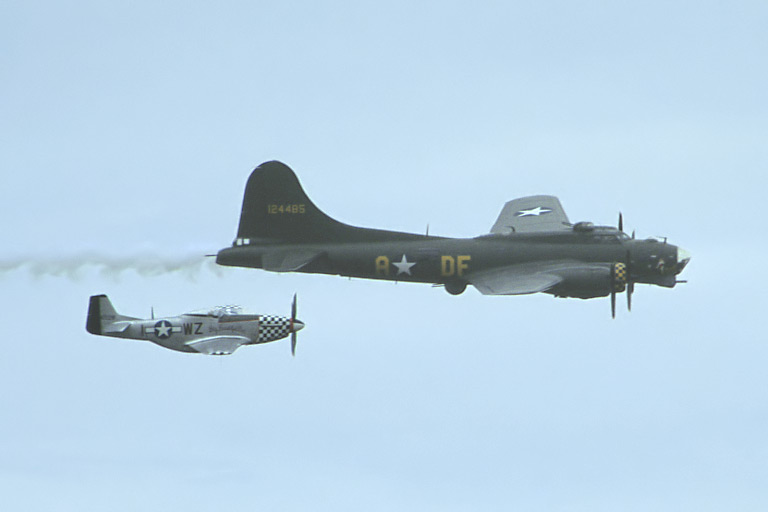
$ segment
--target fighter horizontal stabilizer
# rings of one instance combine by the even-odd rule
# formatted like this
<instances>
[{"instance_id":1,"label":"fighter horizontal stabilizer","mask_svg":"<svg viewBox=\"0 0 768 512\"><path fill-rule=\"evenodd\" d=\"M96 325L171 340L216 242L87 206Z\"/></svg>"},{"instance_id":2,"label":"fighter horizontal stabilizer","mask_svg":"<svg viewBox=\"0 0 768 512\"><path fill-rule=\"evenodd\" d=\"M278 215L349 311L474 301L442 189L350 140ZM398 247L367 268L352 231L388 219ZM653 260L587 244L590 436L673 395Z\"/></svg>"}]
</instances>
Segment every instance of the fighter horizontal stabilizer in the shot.
<instances>
[{"instance_id":1,"label":"fighter horizontal stabilizer","mask_svg":"<svg viewBox=\"0 0 768 512\"><path fill-rule=\"evenodd\" d=\"M106 335L118 333L123 333L130 327L131 323L130 321L121 321L108 324L104 325L102 329L102 334Z\"/></svg>"},{"instance_id":2,"label":"fighter horizontal stabilizer","mask_svg":"<svg viewBox=\"0 0 768 512\"><path fill-rule=\"evenodd\" d=\"M519 233L545 231L570 230L570 223L558 198L554 196L540 195L515 199L506 203L490 232L494 234L506 235L513 233Z\"/></svg>"},{"instance_id":3,"label":"fighter horizontal stabilizer","mask_svg":"<svg viewBox=\"0 0 768 512\"><path fill-rule=\"evenodd\" d=\"M130 321L138 320L138 318L118 314L107 295L102 294L90 296L86 325L86 330L92 334L98 335L120 333L125 332L130 324Z\"/></svg>"},{"instance_id":4,"label":"fighter horizontal stabilizer","mask_svg":"<svg viewBox=\"0 0 768 512\"><path fill-rule=\"evenodd\" d=\"M288 251L285 250L281 251L270 251L265 253L262 257L262 265L265 270L277 272L288 272L297 271L323 255L324 251L306 250L294 250Z\"/></svg>"},{"instance_id":5,"label":"fighter horizontal stabilizer","mask_svg":"<svg viewBox=\"0 0 768 512\"><path fill-rule=\"evenodd\" d=\"M236 336L216 336L196 340L187 343L187 346L203 354L210 355L230 355L241 346L250 342L249 338Z\"/></svg>"}]
</instances>

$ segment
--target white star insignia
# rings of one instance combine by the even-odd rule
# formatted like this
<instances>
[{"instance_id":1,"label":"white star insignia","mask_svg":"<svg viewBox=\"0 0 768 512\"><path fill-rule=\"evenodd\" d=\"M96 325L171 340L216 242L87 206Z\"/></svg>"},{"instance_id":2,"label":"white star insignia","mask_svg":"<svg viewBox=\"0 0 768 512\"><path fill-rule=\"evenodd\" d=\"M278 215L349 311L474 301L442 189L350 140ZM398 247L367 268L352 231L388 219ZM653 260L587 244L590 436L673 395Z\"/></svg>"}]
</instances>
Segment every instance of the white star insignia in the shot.
<instances>
[{"instance_id":1,"label":"white star insignia","mask_svg":"<svg viewBox=\"0 0 768 512\"><path fill-rule=\"evenodd\" d=\"M538 207L520 211L515 214L519 217L530 216L539 216L551 212L552 210L547 208Z\"/></svg>"},{"instance_id":2,"label":"white star insignia","mask_svg":"<svg viewBox=\"0 0 768 512\"><path fill-rule=\"evenodd\" d=\"M415 262L411 263L408 262L404 253L400 262L393 262L392 264L397 267L398 271L397 275L404 273L408 275L412 275L411 272L411 267L415 265Z\"/></svg>"},{"instance_id":3,"label":"white star insignia","mask_svg":"<svg viewBox=\"0 0 768 512\"><path fill-rule=\"evenodd\" d=\"M156 336L161 338L164 337L169 337L172 326L168 322L163 322L155 327L156 332Z\"/></svg>"}]
</instances>

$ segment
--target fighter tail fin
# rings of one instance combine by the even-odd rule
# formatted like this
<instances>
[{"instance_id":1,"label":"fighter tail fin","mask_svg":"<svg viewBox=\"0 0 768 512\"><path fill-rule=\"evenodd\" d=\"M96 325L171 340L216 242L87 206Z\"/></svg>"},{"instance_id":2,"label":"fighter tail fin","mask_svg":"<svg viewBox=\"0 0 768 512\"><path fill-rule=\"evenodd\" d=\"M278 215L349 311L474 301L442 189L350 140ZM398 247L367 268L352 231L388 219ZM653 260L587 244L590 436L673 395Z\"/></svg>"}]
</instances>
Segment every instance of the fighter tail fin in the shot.
<instances>
[{"instance_id":1,"label":"fighter tail fin","mask_svg":"<svg viewBox=\"0 0 768 512\"><path fill-rule=\"evenodd\" d=\"M90 297L88 313L87 316L86 329L89 333L99 335L104 334L104 325L112 323L127 320L135 320L137 318L119 315L116 311L107 296L103 295L95 295Z\"/></svg>"},{"instance_id":2,"label":"fighter tail fin","mask_svg":"<svg viewBox=\"0 0 768 512\"><path fill-rule=\"evenodd\" d=\"M419 235L355 227L336 221L321 211L307 196L293 171L283 163L276 161L272 161L261 164L253 171L248 180L245 191L237 237L235 245L246 245L252 240L274 240L292 242L338 242L377 241L399 239L424 238Z\"/></svg>"}]
</instances>

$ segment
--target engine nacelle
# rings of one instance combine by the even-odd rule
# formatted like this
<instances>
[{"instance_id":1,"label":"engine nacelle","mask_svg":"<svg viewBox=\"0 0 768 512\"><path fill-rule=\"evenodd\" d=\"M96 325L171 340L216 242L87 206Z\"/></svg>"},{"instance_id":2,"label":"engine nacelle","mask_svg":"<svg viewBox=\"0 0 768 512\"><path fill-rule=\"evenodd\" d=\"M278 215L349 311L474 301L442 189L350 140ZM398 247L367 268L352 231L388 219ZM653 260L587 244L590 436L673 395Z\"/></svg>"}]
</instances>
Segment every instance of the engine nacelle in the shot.
<instances>
[{"instance_id":1,"label":"engine nacelle","mask_svg":"<svg viewBox=\"0 0 768 512\"><path fill-rule=\"evenodd\" d=\"M626 264L618 262L613 264L611 268L611 283L613 292L622 292L626 289L627 281L627 271Z\"/></svg>"},{"instance_id":2,"label":"engine nacelle","mask_svg":"<svg viewBox=\"0 0 768 512\"><path fill-rule=\"evenodd\" d=\"M558 297L569 297L586 299L607 296L614 292L623 292L626 288L628 275L625 263L615 263L610 265L568 270L560 273L565 279L548 292Z\"/></svg>"}]
</instances>

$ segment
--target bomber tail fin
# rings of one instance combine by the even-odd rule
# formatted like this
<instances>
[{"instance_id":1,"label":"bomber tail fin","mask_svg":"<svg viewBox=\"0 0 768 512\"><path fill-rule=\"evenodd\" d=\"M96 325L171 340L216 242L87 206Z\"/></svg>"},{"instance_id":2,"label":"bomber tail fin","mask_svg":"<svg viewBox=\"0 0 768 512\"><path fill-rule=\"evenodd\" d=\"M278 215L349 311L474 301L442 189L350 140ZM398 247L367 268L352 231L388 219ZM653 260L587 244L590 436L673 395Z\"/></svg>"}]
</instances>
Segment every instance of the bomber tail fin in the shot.
<instances>
[{"instance_id":1,"label":"bomber tail fin","mask_svg":"<svg viewBox=\"0 0 768 512\"><path fill-rule=\"evenodd\" d=\"M307 196L294 172L286 165L277 161L271 161L262 164L253 171L248 180L245 191L237 237L234 245L247 245L253 240L274 240L286 242L348 242L424 238L420 235L355 227L336 221L321 211Z\"/></svg>"},{"instance_id":2,"label":"bomber tail fin","mask_svg":"<svg viewBox=\"0 0 768 512\"><path fill-rule=\"evenodd\" d=\"M136 320L136 318L118 314L107 296L103 295L95 295L90 297L88 313L87 316L86 329L89 333L99 335L105 334L104 330L105 326L116 322L130 320Z\"/></svg>"}]
</instances>

